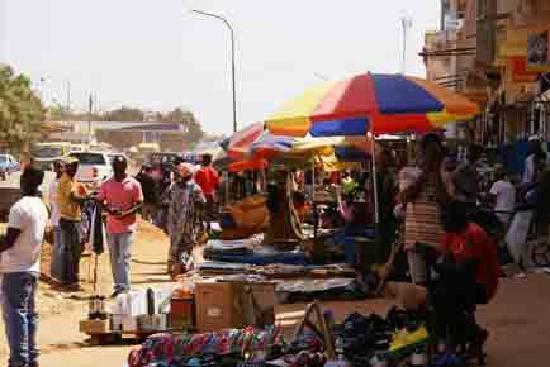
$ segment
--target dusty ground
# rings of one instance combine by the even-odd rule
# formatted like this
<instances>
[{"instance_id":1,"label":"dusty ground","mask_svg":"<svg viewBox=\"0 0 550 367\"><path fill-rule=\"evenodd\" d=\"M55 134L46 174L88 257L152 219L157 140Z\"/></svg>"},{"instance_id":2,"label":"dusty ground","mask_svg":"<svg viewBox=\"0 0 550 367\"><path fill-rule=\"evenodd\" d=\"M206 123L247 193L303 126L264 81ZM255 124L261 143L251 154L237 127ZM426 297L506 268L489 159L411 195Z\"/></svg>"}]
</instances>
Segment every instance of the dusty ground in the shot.
<instances>
[{"instance_id":1,"label":"dusty ground","mask_svg":"<svg viewBox=\"0 0 550 367\"><path fill-rule=\"evenodd\" d=\"M497 298L488 306L479 310L479 318L484 325L489 328L491 334L488 346L489 366L500 367L546 367L550 358L550 312L547 312L550 304L550 279L548 275L531 274L525 279L503 279ZM62 294L51 290L47 282L41 282L39 297L40 322L39 327L39 340L42 353L40 361L42 367L74 366L85 367L94 367L99 365L106 367L120 367L124 365L127 354L131 346L113 346L91 347L85 343L86 336L78 333L78 320L87 313L87 303L74 298L82 297L91 292L91 272L90 258L83 261L82 275L85 291L74 295ZM159 230L147 225L141 225L133 251L132 271L133 281L136 287L158 284L168 281L167 277L163 274L165 257L167 252L167 239ZM377 300L358 302L331 302L324 305L334 310L337 319L355 310L363 313L382 312L389 307L388 301ZM101 291L106 294L111 292L111 276L107 255L102 255L100 259L100 283ZM304 305L286 305L278 308L278 314L285 324L296 322ZM0 366L4 365L7 354L2 322L0 320ZM49 251L46 245L45 254L46 261Z\"/></svg>"}]
</instances>

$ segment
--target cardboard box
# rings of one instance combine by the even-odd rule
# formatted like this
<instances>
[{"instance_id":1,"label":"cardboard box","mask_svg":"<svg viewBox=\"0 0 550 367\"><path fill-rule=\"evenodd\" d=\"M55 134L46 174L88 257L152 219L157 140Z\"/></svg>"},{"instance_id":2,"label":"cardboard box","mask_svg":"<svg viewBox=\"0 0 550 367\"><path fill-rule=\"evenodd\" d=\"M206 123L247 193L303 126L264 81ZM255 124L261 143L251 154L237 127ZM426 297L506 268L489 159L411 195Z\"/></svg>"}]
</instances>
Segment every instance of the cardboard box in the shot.
<instances>
[{"instance_id":1,"label":"cardboard box","mask_svg":"<svg viewBox=\"0 0 550 367\"><path fill-rule=\"evenodd\" d=\"M222 281L218 282L201 282L196 284L195 293L195 304L196 328L200 331L211 331L228 328L237 328L264 323L272 323L275 318L274 308L276 303L275 284L268 282L257 282Z\"/></svg>"},{"instance_id":2,"label":"cardboard box","mask_svg":"<svg viewBox=\"0 0 550 367\"><path fill-rule=\"evenodd\" d=\"M167 330L168 326L168 314L157 314L155 315L142 315L137 317L137 326L139 331L163 331Z\"/></svg>"},{"instance_id":3,"label":"cardboard box","mask_svg":"<svg viewBox=\"0 0 550 367\"><path fill-rule=\"evenodd\" d=\"M110 328L109 319L103 320L80 320L79 324L79 328L80 332L90 335L101 334L106 334L110 332Z\"/></svg>"}]
</instances>

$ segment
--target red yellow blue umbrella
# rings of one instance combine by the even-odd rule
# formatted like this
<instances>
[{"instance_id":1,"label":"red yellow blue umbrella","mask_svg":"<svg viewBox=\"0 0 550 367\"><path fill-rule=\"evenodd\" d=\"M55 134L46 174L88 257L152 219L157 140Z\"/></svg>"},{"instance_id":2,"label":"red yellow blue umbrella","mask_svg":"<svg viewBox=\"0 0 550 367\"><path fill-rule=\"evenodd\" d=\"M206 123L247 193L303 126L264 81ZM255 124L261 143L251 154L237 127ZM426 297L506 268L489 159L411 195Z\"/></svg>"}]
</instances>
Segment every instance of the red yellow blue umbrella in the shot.
<instances>
[{"instance_id":1,"label":"red yellow blue umbrella","mask_svg":"<svg viewBox=\"0 0 550 367\"><path fill-rule=\"evenodd\" d=\"M451 90L420 78L405 76L398 74L386 74L364 73L340 81L323 83L307 90L299 96L286 102L281 109L266 120L266 128L273 134L302 137L308 134L317 137L365 135L369 130L375 134L408 132L421 133L441 128L448 121L467 120L479 113L479 106Z\"/></svg>"}]
</instances>

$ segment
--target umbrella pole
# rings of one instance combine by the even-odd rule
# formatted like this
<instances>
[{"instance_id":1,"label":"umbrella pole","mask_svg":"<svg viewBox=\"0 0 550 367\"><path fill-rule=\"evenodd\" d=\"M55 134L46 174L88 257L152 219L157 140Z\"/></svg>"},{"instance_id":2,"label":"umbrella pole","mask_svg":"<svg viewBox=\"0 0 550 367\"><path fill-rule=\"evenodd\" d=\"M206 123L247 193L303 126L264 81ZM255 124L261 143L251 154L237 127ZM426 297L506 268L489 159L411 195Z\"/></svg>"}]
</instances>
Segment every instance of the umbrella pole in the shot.
<instances>
[{"instance_id":1,"label":"umbrella pole","mask_svg":"<svg viewBox=\"0 0 550 367\"><path fill-rule=\"evenodd\" d=\"M312 196L311 194L312 202L313 215L314 225L313 230L314 240L318 239L317 238L318 230L318 219L319 221L317 207L315 199L315 160L313 160L312 167Z\"/></svg>"},{"instance_id":2,"label":"umbrella pole","mask_svg":"<svg viewBox=\"0 0 550 367\"><path fill-rule=\"evenodd\" d=\"M367 133L370 135L371 139L372 166L373 176L374 203L375 217L375 229L377 229L379 222L379 208L378 195L377 172L376 168L375 149L375 137L373 133Z\"/></svg>"}]
</instances>

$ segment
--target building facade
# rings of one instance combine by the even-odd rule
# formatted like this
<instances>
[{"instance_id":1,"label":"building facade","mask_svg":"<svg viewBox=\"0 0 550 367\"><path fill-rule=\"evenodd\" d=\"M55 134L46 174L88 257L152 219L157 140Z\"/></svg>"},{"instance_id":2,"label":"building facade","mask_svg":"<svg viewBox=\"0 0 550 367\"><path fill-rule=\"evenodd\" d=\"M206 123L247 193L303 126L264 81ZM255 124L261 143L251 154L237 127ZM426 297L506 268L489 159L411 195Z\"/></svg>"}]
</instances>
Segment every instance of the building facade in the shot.
<instances>
[{"instance_id":1,"label":"building facade","mask_svg":"<svg viewBox=\"0 0 550 367\"><path fill-rule=\"evenodd\" d=\"M452 88L481 104L483 113L475 122L464 126L465 136L480 143L497 146L525 140L528 136L536 135L550 141L550 110L547 100L550 96L546 89L550 87L549 77L550 67L550 0L441 0L441 26L439 30L428 32L423 56L426 64L427 79Z\"/></svg>"}]
</instances>

